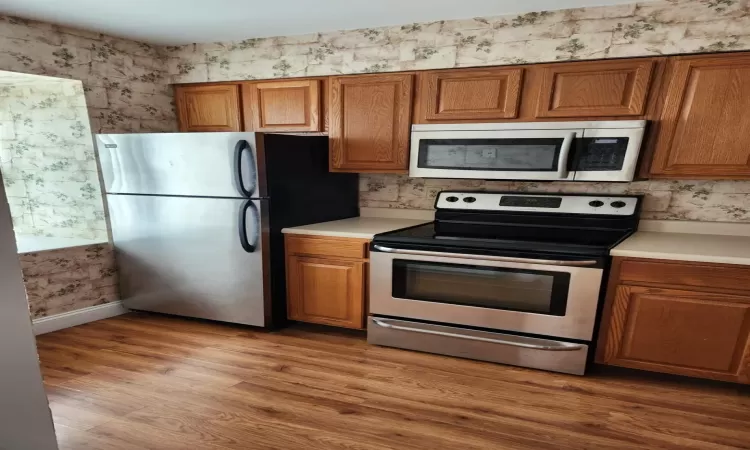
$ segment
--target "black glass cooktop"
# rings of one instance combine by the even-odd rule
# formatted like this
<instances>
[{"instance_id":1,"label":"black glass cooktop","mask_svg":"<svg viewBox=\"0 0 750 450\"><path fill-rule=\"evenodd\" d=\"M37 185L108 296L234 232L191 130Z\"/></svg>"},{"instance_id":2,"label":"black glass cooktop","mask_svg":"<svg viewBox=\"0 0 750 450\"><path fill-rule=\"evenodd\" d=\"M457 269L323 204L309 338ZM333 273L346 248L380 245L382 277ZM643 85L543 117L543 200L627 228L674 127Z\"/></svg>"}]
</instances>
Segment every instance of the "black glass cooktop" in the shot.
<instances>
[{"instance_id":1,"label":"black glass cooktop","mask_svg":"<svg viewBox=\"0 0 750 450\"><path fill-rule=\"evenodd\" d=\"M520 225L450 223L432 222L427 224L377 235L372 244L394 245L455 252L459 249L488 250L511 250L527 252L586 254L593 255L607 255L609 250L629 235L632 231L599 229L589 229Z\"/></svg>"}]
</instances>

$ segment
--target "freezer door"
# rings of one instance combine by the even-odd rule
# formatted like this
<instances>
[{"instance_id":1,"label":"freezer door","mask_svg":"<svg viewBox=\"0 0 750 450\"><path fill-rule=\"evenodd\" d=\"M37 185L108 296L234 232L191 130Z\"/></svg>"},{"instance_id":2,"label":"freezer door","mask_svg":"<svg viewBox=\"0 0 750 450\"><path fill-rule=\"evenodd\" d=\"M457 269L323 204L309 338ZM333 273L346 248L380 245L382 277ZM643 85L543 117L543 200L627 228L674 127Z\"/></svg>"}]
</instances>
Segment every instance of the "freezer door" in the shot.
<instances>
[{"instance_id":1,"label":"freezer door","mask_svg":"<svg viewBox=\"0 0 750 450\"><path fill-rule=\"evenodd\" d=\"M112 193L214 197L243 198L259 197L256 137L255 133L158 133L154 134L127 134L97 135L96 141L106 193Z\"/></svg>"},{"instance_id":2,"label":"freezer door","mask_svg":"<svg viewBox=\"0 0 750 450\"><path fill-rule=\"evenodd\" d=\"M107 195L121 284L121 294L125 305L132 309L150 311L259 326L267 325L266 315L270 314L270 293L267 225L262 214L267 211L266 200L225 199L128 195Z\"/></svg>"}]
</instances>

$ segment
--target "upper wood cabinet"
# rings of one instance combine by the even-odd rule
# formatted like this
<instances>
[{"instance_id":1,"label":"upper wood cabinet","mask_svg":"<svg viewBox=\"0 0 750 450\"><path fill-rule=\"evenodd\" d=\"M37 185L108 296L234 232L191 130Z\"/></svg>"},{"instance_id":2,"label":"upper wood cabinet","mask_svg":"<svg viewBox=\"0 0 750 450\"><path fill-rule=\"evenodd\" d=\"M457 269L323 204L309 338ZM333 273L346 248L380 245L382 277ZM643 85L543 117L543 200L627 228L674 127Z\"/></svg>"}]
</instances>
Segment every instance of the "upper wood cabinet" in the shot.
<instances>
[{"instance_id":1,"label":"upper wood cabinet","mask_svg":"<svg viewBox=\"0 0 750 450\"><path fill-rule=\"evenodd\" d=\"M238 84L223 84L221 85L205 85L175 86L175 99L178 118L178 126L180 131L187 132L224 132L241 131L240 108L240 89Z\"/></svg>"},{"instance_id":2,"label":"upper wood cabinet","mask_svg":"<svg viewBox=\"0 0 750 450\"><path fill-rule=\"evenodd\" d=\"M375 172L406 173L408 169L409 139L411 119L413 74L408 73L381 75L366 75L331 77L329 98L330 118L330 171L349 172Z\"/></svg>"},{"instance_id":3,"label":"upper wood cabinet","mask_svg":"<svg viewBox=\"0 0 750 450\"><path fill-rule=\"evenodd\" d=\"M651 59L629 59L627 60L611 60L552 64L541 67L541 83L538 94L536 117L545 118L612 116L639 116L644 114L655 61Z\"/></svg>"},{"instance_id":4,"label":"upper wood cabinet","mask_svg":"<svg viewBox=\"0 0 750 450\"><path fill-rule=\"evenodd\" d=\"M321 117L321 81L317 79L305 79L301 80L286 80L243 83L243 106L246 125L246 130L263 131L321 131L324 121Z\"/></svg>"},{"instance_id":5,"label":"upper wood cabinet","mask_svg":"<svg viewBox=\"0 0 750 450\"><path fill-rule=\"evenodd\" d=\"M750 76L750 56L746 53L723 54L674 58L671 64L659 133L650 174L656 177L689 179L694 178L750 178Z\"/></svg>"},{"instance_id":6,"label":"upper wood cabinet","mask_svg":"<svg viewBox=\"0 0 750 450\"><path fill-rule=\"evenodd\" d=\"M509 119L517 117L521 95L523 68L496 67L483 69L466 69L422 72L418 74L419 87L415 104L416 108L415 123L428 123L446 121L481 120L492 119Z\"/></svg>"},{"instance_id":7,"label":"upper wood cabinet","mask_svg":"<svg viewBox=\"0 0 750 450\"><path fill-rule=\"evenodd\" d=\"M750 383L750 291L745 290L748 283L737 285L725 282L732 279L745 280L750 276L750 269L742 266L619 258L615 262L602 318L603 323L596 360L601 363L653 371L735 382Z\"/></svg>"}]
</instances>

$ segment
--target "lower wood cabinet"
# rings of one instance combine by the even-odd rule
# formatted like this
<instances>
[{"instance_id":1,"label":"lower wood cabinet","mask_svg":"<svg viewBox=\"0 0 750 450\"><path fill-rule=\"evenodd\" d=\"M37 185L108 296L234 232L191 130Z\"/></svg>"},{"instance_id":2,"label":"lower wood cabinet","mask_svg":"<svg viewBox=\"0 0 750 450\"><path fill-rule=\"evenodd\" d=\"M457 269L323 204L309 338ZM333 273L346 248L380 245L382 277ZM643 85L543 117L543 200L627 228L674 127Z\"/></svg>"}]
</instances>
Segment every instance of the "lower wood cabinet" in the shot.
<instances>
[{"instance_id":1,"label":"lower wood cabinet","mask_svg":"<svg viewBox=\"0 0 750 450\"><path fill-rule=\"evenodd\" d=\"M365 325L367 294L367 240L309 236L286 235L286 245L287 309L289 319L299 321L357 329L363 329Z\"/></svg>"},{"instance_id":2,"label":"lower wood cabinet","mask_svg":"<svg viewBox=\"0 0 750 450\"><path fill-rule=\"evenodd\" d=\"M704 378L745 383L750 383L750 290L741 284L725 283L733 278L750 279L750 268L741 266L616 258L605 305L596 362L625 367ZM661 271L665 277L658 277Z\"/></svg>"}]
</instances>

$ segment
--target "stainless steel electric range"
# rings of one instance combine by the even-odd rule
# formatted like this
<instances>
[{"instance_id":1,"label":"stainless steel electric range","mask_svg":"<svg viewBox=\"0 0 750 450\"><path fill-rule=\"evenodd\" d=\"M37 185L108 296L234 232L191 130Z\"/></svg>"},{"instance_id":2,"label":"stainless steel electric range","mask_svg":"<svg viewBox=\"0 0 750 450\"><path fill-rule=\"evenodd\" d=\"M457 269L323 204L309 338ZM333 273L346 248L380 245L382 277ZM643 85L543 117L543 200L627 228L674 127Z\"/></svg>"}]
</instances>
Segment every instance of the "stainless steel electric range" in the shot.
<instances>
[{"instance_id":1,"label":"stainless steel electric range","mask_svg":"<svg viewBox=\"0 0 750 450\"><path fill-rule=\"evenodd\" d=\"M638 196L495 193L451 191L439 193L436 202L436 220L431 223L374 236L371 246L370 314L368 325L368 343L582 375L590 357L609 261L608 251L636 230L641 200Z\"/></svg>"}]
</instances>

